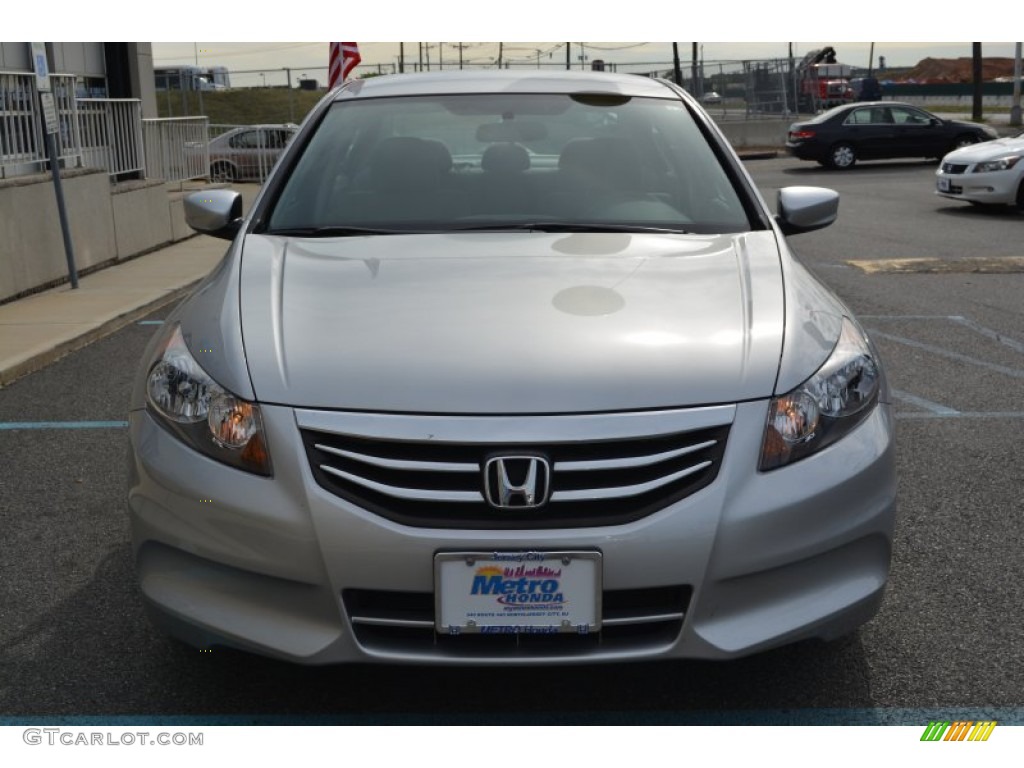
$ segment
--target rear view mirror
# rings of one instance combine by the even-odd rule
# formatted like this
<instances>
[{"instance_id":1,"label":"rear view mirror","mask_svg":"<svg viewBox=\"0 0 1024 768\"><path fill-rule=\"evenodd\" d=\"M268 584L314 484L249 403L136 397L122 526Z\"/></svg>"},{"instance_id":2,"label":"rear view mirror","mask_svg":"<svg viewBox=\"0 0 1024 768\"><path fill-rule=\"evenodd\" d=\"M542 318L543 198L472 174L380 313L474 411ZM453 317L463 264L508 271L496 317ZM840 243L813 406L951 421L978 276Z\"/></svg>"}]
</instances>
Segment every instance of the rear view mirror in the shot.
<instances>
[{"instance_id":1,"label":"rear view mirror","mask_svg":"<svg viewBox=\"0 0 1024 768\"><path fill-rule=\"evenodd\" d=\"M241 194L231 190L216 189L202 192L193 192L184 198L184 208L186 223L198 232L224 239L233 240L241 225L243 204Z\"/></svg>"},{"instance_id":2,"label":"rear view mirror","mask_svg":"<svg viewBox=\"0 0 1024 768\"><path fill-rule=\"evenodd\" d=\"M776 219L785 235L789 235L812 231L829 226L836 220L838 212L839 194L831 189L816 187L787 187L779 190L777 200L777 212Z\"/></svg>"}]
</instances>

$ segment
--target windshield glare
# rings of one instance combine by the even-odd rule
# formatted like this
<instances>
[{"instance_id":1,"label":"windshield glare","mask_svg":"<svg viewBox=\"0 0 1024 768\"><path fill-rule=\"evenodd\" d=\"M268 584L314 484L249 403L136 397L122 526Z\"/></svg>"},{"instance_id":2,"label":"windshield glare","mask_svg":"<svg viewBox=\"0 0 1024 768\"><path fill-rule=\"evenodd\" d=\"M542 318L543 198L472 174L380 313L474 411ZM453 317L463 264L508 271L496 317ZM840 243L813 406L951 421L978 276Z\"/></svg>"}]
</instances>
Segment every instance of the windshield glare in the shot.
<instances>
[{"instance_id":1,"label":"windshield glare","mask_svg":"<svg viewBox=\"0 0 1024 768\"><path fill-rule=\"evenodd\" d=\"M287 179L268 218L267 231L313 232L347 228L402 232L427 232L513 227L548 223L712 233L747 231L754 228L731 181L682 102L672 99L633 98L607 95L489 94L404 97L340 101L330 108Z\"/></svg>"}]
</instances>

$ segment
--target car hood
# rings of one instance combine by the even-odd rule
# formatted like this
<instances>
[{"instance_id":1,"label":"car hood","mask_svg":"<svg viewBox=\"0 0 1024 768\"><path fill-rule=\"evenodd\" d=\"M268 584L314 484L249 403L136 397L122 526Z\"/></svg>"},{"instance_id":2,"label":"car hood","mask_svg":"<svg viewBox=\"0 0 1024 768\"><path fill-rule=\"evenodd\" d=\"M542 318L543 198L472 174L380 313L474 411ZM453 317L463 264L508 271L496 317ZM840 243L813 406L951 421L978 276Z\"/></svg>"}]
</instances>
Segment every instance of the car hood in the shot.
<instances>
[{"instance_id":1,"label":"car hood","mask_svg":"<svg viewBox=\"0 0 1024 768\"><path fill-rule=\"evenodd\" d=\"M1012 138L1000 138L955 150L945 156L944 161L966 164L971 164L1006 155L1024 153L1024 137L1016 137Z\"/></svg>"},{"instance_id":2,"label":"car hood","mask_svg":"<svg viewBox=\"0 0 1024 768\"><path fill-rule=\"evenodd\" d=\"M672 407L731 402L771 396L778 372L783 337L784 305L779 246L773 231L736 235L468 233L305 239L258 235L246 236L240 274L241 319L246 358L257 400L302 407L431 413L568 413Z\"/></svg>"}]
</instances>

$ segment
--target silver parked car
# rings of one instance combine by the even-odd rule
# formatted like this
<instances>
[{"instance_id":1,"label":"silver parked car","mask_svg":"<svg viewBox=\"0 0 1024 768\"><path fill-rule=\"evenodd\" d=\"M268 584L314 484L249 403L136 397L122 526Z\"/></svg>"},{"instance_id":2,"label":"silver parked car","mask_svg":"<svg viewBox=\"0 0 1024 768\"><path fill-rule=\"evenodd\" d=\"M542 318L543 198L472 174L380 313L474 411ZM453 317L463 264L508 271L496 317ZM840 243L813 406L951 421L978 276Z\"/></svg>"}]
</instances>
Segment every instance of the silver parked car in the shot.
<instances>
[{"instance_id":1,"label":"silver parked car","mask_svg":"<svg viewBox=\"0 0 1024 768\"><path fill-rule=\"evenodd\" d=\"M269 174L281 153L297 132L298 126L291 124L271 124L234 127L209 141L209 174L211 181L220 182L251 181L262 182Z\"/></svg>"},{"instance_id":2,"label":"silver parked car","mask_svg":"<svg viewBox=\"0 0 1024 768\"><path fill-rule=\"evenodd\" d=\"M195 194L185 202L192 227L233 241L221 265L170 316L145 353L131 405L130 515L140 590L156 622L200 648L221 644L298 662L559 663L671 658L732 658L806 638L833 638L854 630L877 611L889 573L896 487L891 405L876 351L847 308L794 260L783 236L827 226L836 216L838 196L809 186L783 189L773 217L729 145L693 98L668 82L627 75L498 71L386 76L348 83L314 108L246 216L234 191Z\"/></svg>"}]
</instances>

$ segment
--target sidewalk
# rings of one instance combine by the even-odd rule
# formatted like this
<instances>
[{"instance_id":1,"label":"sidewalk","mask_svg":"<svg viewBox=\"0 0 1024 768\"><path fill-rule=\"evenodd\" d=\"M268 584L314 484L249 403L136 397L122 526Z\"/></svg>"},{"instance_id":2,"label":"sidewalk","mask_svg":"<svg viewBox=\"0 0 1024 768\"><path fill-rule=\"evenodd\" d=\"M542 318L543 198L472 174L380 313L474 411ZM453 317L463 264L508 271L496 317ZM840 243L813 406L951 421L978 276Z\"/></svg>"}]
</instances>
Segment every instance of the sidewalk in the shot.
<instances>
[{"instance_id":1,"label":"sidewalk","mask_svg":"<svg viewBox=\"0 0 1024 768\"><path fill-rule=\"evenodd\" d=\"M0 388L9 383L109 334L182 297L188 288L209 273L224 255L229 245L227 241L205 236L196 236L128 261L79 278L79 289L64 285L0 306Z\"/></svg>"},{"instance_id":2,"label":"sidewalk","mask_svg":"<svg viewBox=\"0 0 1024 768\"><path fill-rule=\"evenodd\" d=\"M177 302L218 264L231 244L225 240L199 234L151 252L80 277L77 290L65 284L0 306L0 388L134 322L157 309ZM258 184L240 183L232 187L243 195L243 208L247 212L259 190Z\"/></svg>"}]
</instances>

